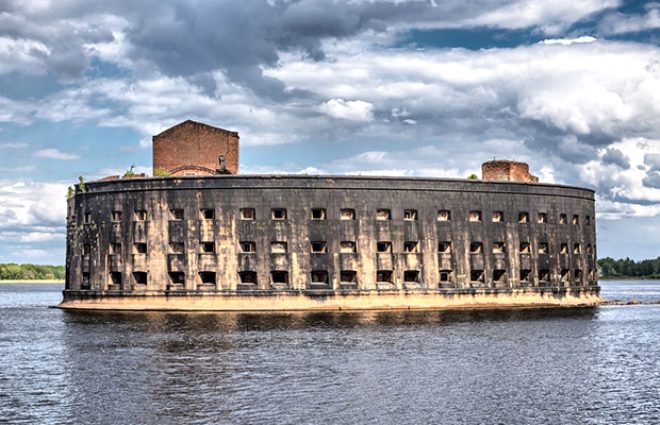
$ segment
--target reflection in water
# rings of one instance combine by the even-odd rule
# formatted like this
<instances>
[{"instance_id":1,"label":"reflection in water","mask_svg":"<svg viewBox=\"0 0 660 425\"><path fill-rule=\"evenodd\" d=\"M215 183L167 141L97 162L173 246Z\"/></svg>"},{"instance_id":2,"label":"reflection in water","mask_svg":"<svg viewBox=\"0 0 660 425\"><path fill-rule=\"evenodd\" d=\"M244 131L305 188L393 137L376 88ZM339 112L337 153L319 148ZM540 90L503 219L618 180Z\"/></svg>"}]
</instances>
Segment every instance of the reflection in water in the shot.
<instances>
[{"instance_id":1,"label":"reflection in water","mask_svg":"<svg viewBox=\"0 0 660 425\"><path fill-rule=\"evenodd\" d=\"M15 423L173 424L190 423L251 424L296 423L507 423L533 424L580 423L658 423L660 419L660 374L660 345L656 342L660 327L660 306L607 306L598 308L449 311L389 311L358 313L299 313L259 314L131 312L70 312L44 308L58 301L59 293L39 305L20 291L5 297L0 313L0 422Z\"/></svg>"}]
</instances>

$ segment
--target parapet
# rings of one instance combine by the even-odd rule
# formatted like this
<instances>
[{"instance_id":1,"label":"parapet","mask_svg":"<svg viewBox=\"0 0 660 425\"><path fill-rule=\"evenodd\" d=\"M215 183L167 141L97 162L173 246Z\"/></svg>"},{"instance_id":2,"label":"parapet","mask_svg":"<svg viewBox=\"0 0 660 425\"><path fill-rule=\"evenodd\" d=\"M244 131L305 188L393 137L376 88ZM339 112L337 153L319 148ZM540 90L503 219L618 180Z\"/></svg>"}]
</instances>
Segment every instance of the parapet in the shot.
<instances>
[{"instance_id":1,"label":"parapet","mask_svg":"<svg viewBox=\"0 0 660 425\"><path fill-rule=\"evenodd\" d=\"M523 182L538 182L538 177L530 174L529 171L529 167L527 163L507 160L495 160L482 163L482 180L487 181L500 181Z\"/></svg>"}]
</instances>

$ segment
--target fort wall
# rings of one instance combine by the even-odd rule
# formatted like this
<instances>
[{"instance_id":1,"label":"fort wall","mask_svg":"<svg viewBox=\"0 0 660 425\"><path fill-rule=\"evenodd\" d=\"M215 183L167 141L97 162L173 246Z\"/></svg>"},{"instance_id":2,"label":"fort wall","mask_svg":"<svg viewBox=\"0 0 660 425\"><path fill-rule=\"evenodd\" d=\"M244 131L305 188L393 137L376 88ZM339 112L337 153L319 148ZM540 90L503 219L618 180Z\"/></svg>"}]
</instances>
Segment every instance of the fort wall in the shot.
<instances>
[{"instance_id":1,"label":"fort wall","mask_svg":"<svg viewBox=\"0 0 660 425\"><path fill-rule=\"evenodd\" d=\"M591 190L559 185L420 178L320 176L217 176L207 177L154 178L93 182L69 200L66 286L63 307L87 308L152 308L231 310L390 308L444 308L474 305L544 305L592 303L598 300L594 195Z\"/></svg>"}]
</instances>

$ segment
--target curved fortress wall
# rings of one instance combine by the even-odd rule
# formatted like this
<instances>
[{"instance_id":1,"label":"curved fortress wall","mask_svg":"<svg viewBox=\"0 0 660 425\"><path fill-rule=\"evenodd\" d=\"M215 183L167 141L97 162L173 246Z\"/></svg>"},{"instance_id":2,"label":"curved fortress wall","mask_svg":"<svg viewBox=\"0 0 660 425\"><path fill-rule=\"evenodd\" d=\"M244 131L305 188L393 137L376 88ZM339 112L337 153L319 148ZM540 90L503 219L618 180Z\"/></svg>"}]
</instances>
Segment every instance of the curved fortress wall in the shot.
<instances>
[{"instance_id":1,"label":"curved fortress wall","mask_svg":"<svg viewBox=\"0 0 660 425\"><path fill-rule=\"evenodd\" d=\"M257 294L261 297L296 292L310 295L432 293L435 297L457 294L540 293L598 297L593 190L556 185L431 179L316 176L220 176L140 179L88 183L86 193L79 190L69 204L67 272L64 306L69 302L127 296L179 296Z\"/></svg>"}]
</instances>

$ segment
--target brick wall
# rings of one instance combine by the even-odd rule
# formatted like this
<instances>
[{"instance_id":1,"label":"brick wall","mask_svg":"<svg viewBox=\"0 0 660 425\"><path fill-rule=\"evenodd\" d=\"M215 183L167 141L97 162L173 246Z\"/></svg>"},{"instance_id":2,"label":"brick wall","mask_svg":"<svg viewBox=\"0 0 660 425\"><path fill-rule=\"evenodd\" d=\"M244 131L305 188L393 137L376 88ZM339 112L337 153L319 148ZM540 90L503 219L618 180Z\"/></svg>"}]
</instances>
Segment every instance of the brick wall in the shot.
<instances>
[{"instance_id":1,"label":"brick wall","mask_svg":"<svg viewBox=\"0 0 660 425\"><path fill-rule=\"evenodd\" d=\"M189 175L215 175L220 167L219 157L224 157L224 164L227 173L238 174L238 149L239 137L237 132L233 132L189 120L172 127L153 137L153 165L154 171L158 168L165 169L174 176Z\"/></svg>"},{"instance_id":2,"label":"brick wall","mask_svg":"<svg viewBox=\"0 0 660 425\"><path fill-rule=\"evenodd\" d=\"M489 161L482 164L482 180L487 181L504 181L527 182L538 182L538 177L529 174L529 168L527 163L502 160L495 160L493 161Z\"/></svg>"}]
</instances>

